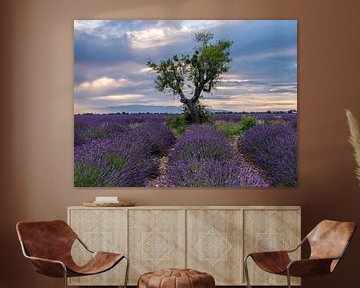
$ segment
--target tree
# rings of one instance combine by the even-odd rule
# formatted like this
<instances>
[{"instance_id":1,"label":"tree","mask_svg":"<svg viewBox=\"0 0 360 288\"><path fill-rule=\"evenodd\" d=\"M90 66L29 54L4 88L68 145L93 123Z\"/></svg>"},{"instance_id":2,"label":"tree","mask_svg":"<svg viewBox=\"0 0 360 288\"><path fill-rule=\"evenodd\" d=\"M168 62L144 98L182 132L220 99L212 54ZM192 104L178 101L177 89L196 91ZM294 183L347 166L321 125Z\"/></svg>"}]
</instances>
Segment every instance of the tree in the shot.
<instances>
[{"instance_id":1,"label":"tree","mask_svg":"<svg viewBox=\"0 0 360 288\"><path fill-rule=\"evenodd\" d=\"M157 75L154 82L156 89L161 92L170 92L175 96L179 96L180 101L190 113L192 123L200 123L199 109L201 109L199 99L203 97L203 93L209 93L218 85L221 75L230 69L229 62L231 62L230 53L231 41L220 40L215 43L210 43L214 35L208 31L195 34L195 41L199 44L195 47L193 55L177 55L157 63L153 61L149 60L146 65L154 71Z\"/></svg>"}]
</instances>

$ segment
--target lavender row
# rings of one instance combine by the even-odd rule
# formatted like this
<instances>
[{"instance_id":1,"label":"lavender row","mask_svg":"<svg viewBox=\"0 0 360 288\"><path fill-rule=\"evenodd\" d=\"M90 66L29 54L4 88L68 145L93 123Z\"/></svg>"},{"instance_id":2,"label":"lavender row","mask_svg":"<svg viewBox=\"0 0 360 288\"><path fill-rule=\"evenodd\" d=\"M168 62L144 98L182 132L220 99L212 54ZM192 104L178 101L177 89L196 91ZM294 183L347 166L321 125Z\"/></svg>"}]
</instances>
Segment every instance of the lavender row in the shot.
<instances>
[{"instance_id":1,"label":"lavender row","mask_svg":"<svg viewBox=\"0 0 360 288\"><path fill-rule=\"evenodd\" d=\"M244 163L239 163L232 155L229 145L221 133L211 126L207 125L200 125L192 127L185 132L175 145L174 150L170 154L167 169L167 175L170 186L197 187L247 187L251 186L266 187L267 184L258 173Z\"/></svg>"},{"instance_id":2,"label":"lavender row","mask_svg":"<svg viewBox=\"0 0 360 288\"><path fill-rule=\"evenodd\" d=\"M130 115L126 114L114 115L110 114L104 115L89 115L74 115L74 144L75 146L87 143L95 139L99 139L104 137L113 136L117 134L131 129L131 126L135 124L151 122L154 123L163 123L169 115L163 114L136 114Z\"/></svg>"},{"instance_id":3,"label":"lavender row","mask_svg":"<svg viewBox=\"0 0 360 288\"><path fill-rule=\"evenodd\" d=\"M88 123L111 122L120 122L124 124L138 123L149 122L153 122L164 123L165 119L169 117L176 116L176 114L85 114L81 115L74 115L75 122L84 121Z\"/></svg>"},{"instance_id":4,"label":"lavender row","mask_svg":"<svg viewBox=\"0 0 360 288\"><path fill-rule=\"evenodd\" d=\"M185 131L182 135L178 141L177 141L173 151L169 155L169 162L175 162L180 160L182 161L192 159L200 160L203 159L222 159L227 160L232 158L230 148L228 143L219 131L214 127L210 125L198 125L190 127L186 132Z\"/></svg>"},{"instance_id":5,"label":"lavender row","mask_svg":"<svg viewBox=\"0 0 360 288\"><path fill-rule=\"evenodd\" d=\"M239 148L248 156L251 161L263 170L267 178L273 186L296 186L297 182L296 149L296 131L291 127L284 125L268 125L262 124L250 128L244 136L239 139Z\"/></svg>"},{"instance_id":6,"label":"lavender row","mask_svg":"<svg viewBox=\"0 0 360 288\"><path fill-rule=\"evenodd\" d=\"M115 114L95 115L92 114L88 115L74 115L74 144L75 146L87 143L93 140L111 136L128 130L133 126L142 123L152 122L159 123L163 123L170 118L177 117L173 114ZM235 113L216 113L212 115L216 121L239 122L243 116L250 116L256 119L258 123L269 124L284 124L296 128L297 122L296 114L279 114L255 113L251 114Z\"/></svg>"},{"instance_id":7,"label":"lavender row","mask_svg":"<svg viewBox=\"0 0 360 288\"><path fill-rule=\"evenodd\" d=\"M144 123L139 126L125 132L112 135L108 137L93 140L86 144L75 146L75 165L74 178L75 186L80 187L133 187L146 186L150 177L155 177L158 173L158 167L154 160L154 154L163 154L175 141L175 137L169 128L160 123L151 122L149 123Z\"/></svg>"}]
</instances>

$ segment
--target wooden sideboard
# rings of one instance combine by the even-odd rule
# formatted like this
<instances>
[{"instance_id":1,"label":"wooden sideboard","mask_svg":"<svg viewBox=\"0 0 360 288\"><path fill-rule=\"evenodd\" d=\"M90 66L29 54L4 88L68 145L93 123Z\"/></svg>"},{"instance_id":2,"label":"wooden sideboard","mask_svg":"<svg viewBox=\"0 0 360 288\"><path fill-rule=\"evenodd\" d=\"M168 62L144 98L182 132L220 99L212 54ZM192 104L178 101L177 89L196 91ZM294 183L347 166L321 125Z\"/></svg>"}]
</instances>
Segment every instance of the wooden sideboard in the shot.
<instances>
[{"instance_id":1,"label":"wooden sideboard","mask_svg":"<svg viewBox=\"0 0 360 288\"><path fill-rule=\"evenodd\" d=\"M294 248L301 241L301 208L297 206L158 206L143 206L120 208L109 207L89 208L81 207L68 207L68 223L92 250L108 251L129 254L130 262L129 285L136 285L140 275L146 272L167 268L182 268L186 267L210 273L214 276L217 285L245 285L245 280L243 272L243 257L251 252ZM117 267L105 273L92 276L70 278L69 285L122 285L126 263L121 263ZM286 277L265 273L255 266L253 262L249 261L250 280L253 285L286 285ZM77 241L73 247L72 252L74 259L79 263L85 263L90 257ZM299 249L292 257L299 260L301 254ZM296 277L291 281L296 285L300 285L300 280Z\"/></svg>"}]
</instances>

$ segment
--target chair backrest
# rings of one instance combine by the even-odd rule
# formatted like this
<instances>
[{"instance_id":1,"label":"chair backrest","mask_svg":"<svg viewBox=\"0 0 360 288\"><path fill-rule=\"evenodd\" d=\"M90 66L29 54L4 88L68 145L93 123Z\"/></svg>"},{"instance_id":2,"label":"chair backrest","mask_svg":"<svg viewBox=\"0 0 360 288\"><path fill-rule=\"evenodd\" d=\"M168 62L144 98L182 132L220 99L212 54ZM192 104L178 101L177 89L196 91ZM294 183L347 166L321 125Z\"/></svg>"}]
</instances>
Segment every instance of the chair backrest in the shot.
<instances>
[{"instance_id":1,"label":"chair backrest","mask_svg":"<svg viewBox=\"0 0 360 288\"><path fill-rule=\"evenodd\" d=\"M310 259L317 258L336 258L342 256L345 250L355 231L356 227L356 223L352 222L341 222L328 220L324 220L317 225L307 236L310 245L311 251ZM337 261L335 265L332 269L336 267Z\"/></svg>"},{"instance_id":2,"label":"chair backrest","mask_svg":"<svg viewBox=\"0 0 360 288\"><path fill-rule=\"evenodd\" d=\"M53 221L27 222L21 222L17 223L16 228L19 240L22 241L27 252L31 256L43 258L60 260L69 257L73 243L76 239L76 234L67 223L61 220L55 220Z\"/></svg>"}]
</instances>

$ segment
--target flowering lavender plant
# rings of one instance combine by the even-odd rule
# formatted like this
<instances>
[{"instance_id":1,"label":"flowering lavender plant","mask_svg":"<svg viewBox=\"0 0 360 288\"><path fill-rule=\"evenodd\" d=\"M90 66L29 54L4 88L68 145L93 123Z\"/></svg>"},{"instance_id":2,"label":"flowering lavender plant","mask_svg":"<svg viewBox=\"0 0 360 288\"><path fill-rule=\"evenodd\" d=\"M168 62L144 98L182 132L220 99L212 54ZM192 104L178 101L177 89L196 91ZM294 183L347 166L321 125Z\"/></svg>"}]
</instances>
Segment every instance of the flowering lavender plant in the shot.
<instances>
[{"instance_id":1,"label":"flowering lavender plant","mask_svg":"<svg viewBox=\"0 0 360 288\"><path fill-rule=\"evenodd\" d=\"M243 152L247 154L251 161L263 170L266 176L273 186L296 186L297 181L296 152L296 132L291 127L284 125L265 125L263 124L252 127L243 137L239 139L239 147Z\"/></svg>"},{"instance_id":2,"label":"flowering lavender plant","mask_svg":"<svg viewBox=\"0 0 360 288\"><path fill-rule=\"evenodd\" d=\"M169 161L172 162L179 160L186 160L190 158L203 159L203 158L210 159L231 159L231 154L229 145L225 139L217 129L212 126L208 125L197 125L188 129L177 142L172 152L169 156Z\"/></svg>"},{"instance_id":3,"label":"flowering lavender plant","mask_svg":"<svg viewBox=\"0 0 360 288\"><path fill-rule=\"evenodd\" d=\"M143 139L148 150L153 154L157 154L164 155L167 149L175 143L176 139L172 131L168 127L161 123L153 122L148 122L142 124L134 129L133 133L135 133L139 139Z\"/></svg>"},{"instance_id":4,"label":"flowering lavender plant","mask_svg":"<svg viewBox=\"0 0 360 288\"><path fill-rule=\"evenodd\" d=\"M158 123L144 123L130 130L104 138L92 140L91 142L84 144L75 146L75 171L74 177L75 186L91 186L95 187L108 186L130 187L131 186L145 186L149 178L158 174L158 168L156 163L153 158L153 154L163 152L175 142L175 137L169 129L162 124Z\"/></svg>"},{"instance_id":5,"label":"flowering lavender plant","mask_svg":"<svg viewBox=\"0 0 360 288\"><path fill-rule=\"evenodd\" d=\"M203 159L198 160L194 158L193 159L181 160L168 167L168 174L170 185L174 186L197 187L268 187L268 183L264 180L260 174L249 165L240 165L237 160Z\"/></svg>"},{"instance_id":6,"label":"flowering lavender plant","mask_svg":"<svg viewBox=\"0 0 360 288\"><path fill-rule=\"evenodd\" d=\"M206 187L247 187L251 186L264 187L268 186L267 182L263 180L262 176L245 163L241 163L235 159L225 138L214 127L207 125L195 126L186 131L176 144L174 150L169 156L169 160L167 172L169 184L171 186Z\"/></svg>"}]
</instances>

